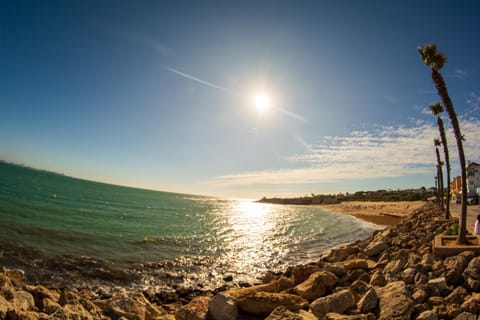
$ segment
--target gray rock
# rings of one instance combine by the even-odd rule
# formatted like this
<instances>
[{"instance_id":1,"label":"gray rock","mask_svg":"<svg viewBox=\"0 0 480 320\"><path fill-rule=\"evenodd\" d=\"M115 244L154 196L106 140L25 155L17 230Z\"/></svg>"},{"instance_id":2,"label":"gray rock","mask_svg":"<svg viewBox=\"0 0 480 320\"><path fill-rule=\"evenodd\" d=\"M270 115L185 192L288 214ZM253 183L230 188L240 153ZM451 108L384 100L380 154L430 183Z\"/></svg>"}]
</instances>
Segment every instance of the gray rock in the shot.
<instances>
[{"instance_id":1,"label":"gray rock","mask_svg":"<svg viewBox=\"0 0 480 320\"><path fill-rule=\"evenodd\" d=\"M313 302L309 305L311 310L313 314L319 318L324 317L327 313L331 312L338 313L342 313L348 309L354 306L354 297L350 290L346 289L334 293L328 296L319 298Z\"/></svg>"},{"instance_id":2,"label":"gray rock","mask_svg":"<svg viewBox=\"0 0 480 320\"><path fill-rule=\"evenodd\" d=\"M412 312L412 301L409 296L405 283L402 281L398 281L396 282L392 282L383 287L376 288L377 294L379 298L379 304L380 310L379 319L410 319Z\"/></svg>"},{"instance_id":3,"label":"gray rock","mask_svg":"<svg viewBox=\"0 0 480 320\"><path fill-rule=\"evenodd\" d=\"M372 310L377 306L379 299L377 294L374 288L370 288L357 304L357 308L360 312L361 313L366 313Z\"/></svg>"},{"instance_id":4,"label":"gray rock","mask_svg":"<svg viewBox=\"0 0 480 320\"><path fill-rule=\"evenodd\" d=\"M209 311L210 315L213 320L236 320L238 316L238 310L236 301L233 297L228 294L223 292L217 294L210 300L209 305Z\"/></svg>"}]
</instances>

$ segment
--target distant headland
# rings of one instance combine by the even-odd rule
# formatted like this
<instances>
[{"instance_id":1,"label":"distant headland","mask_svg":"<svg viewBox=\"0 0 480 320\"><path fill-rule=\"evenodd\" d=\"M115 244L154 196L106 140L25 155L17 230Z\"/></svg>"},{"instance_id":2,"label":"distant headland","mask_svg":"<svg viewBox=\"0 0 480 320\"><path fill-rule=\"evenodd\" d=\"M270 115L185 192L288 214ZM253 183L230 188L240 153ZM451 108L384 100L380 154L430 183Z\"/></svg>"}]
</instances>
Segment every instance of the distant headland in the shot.
<instances>
[{"instance_id":1,"label":"distant headland","mask_svg":"<svg viewBox=\"0 0 480 320\"><path fill-rule=\"evenodd\" d=\"M343 193L324 195L316 195L312 193L311 195L306 195L302 197L282 198L268 198L264 197L256 202L262 203L283 204L310 205L319 205L338 204L347 201L382 201L387 202L410 201L419 201L426 200L435 195L436 190L432 188L428 189L423 187L418 189L392 190L362 191L358 191L354 193Z\"/></svg>"}]
</instances>

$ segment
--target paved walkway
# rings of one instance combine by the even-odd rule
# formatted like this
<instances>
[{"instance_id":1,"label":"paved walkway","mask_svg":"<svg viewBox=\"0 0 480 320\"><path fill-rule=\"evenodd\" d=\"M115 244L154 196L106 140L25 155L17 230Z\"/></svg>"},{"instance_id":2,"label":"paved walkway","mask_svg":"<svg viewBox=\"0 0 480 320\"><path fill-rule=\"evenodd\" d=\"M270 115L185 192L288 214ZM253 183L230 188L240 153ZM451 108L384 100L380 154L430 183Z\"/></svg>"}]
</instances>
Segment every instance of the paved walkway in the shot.
<instances>
[{"instance_id":1,"label":"paved walkway","mask_svg":"<svg viewBox=\"0 0 480 320\"><path fill-rule=\"evenodd\" d=\"M478 205L467 205L467 230L471 232L473 234L474 227L475 221L480 213L480 206ZM459 217L461 212L461 206L460 204L456 204L452 202L450 205L450 210L452 215L456 217Z\"/></svg>"}]
</instances>

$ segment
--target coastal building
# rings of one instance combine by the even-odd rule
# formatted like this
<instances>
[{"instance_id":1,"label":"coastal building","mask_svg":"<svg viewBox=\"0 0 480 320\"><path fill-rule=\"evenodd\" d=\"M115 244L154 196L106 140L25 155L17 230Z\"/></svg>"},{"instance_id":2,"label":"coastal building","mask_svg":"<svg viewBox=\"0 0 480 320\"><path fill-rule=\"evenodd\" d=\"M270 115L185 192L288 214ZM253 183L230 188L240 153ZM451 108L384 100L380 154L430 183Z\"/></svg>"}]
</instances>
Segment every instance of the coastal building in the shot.
<instances>
[{"instance_id":1,"label":"coastal building","mask_svg":"<svg viewBox=\"0 0 480 320\"><path fill-rule=\"evenodd\" d=\"M466 170L467 172L467 192L468 192L467 196L469 197L476 198L478 202L478 197L480 194L480 164L473 162L469 162Z\"/></svg>"},{"instance_id":2,"label":"coastal building","mask_svg":"<svg viewBox=\"0 0 480 320\"><path fill-rule=\"evenodd\" d=\"M461 199L461 193L462 185L461 176L457 176L452 179L450 186L450 188L451 200L457 203L459 203Z\"/></svg>"}]
</instances>

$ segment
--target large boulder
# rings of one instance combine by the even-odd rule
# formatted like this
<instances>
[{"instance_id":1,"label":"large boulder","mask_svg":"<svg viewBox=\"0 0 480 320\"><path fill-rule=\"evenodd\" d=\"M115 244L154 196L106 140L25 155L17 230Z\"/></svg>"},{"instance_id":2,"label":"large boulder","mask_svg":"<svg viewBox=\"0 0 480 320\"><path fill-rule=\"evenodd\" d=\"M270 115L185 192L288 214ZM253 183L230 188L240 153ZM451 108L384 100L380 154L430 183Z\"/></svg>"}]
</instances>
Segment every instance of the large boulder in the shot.
<instances>
[{"instance_id":1,"label":"large boulder","mask_svg":"<svg viewBox=\"0 0 480 320\"><path fill-rule=\"evenodd\" d=\"M224 292L222 292L217 294L210 300L209 305L209 314L213 320L237 320L238 314L237 301L232 296Z\"/></svg>"},{"instance_id":2,"label":"large boulder","mask_svg":"<svg viewBox=\"0 0 480 320\"><path fill-rule=\"evenodd\" d=\"M463 279L462 274L468 265L468 264L474 256L474 252L468 251L467 252L463 252L457 255L445 258L444 265L446 269L445 273L445 277L448 283L451 284L458 285L462 283Z\"/></svg>"},{"instance_id":3,"label":"large boulder","mask_svg":"<svg viewBox=\"0 0 480 320\"><path fill-rule=\"evenodd\" d=\"M319 298L311 303L309 306L312 311L312 313L320 319L324 317L327 313L331 312L338 313L342 313L348 309L354 306L355 300L351 290L345 289L327 296Z\"/></svg>"},{"instance_id":4,"label":"large boulder","mask_svg":"<svg viewBox=\"0 0 480 320\"><path fill-rule=\"evenodd\" d=\"M344 276L347 272L343 263L328 263L324 265L324 270L334 273L336 276L340 277Z\"/></svg>"},{"instance_id":5,"label":"large boulder","mask_svg":"<svg viewBox=\"0 0 480 320\"><path fill-rule=\"evenodd\" d=\"M375 308L378 304L379 299L377 294L374 288L370 288L362 298L358 301L357 305L357 309L358 309L360 313L367 313Z\"/></svg>"},{"instance_id":6,"label":"large boulder","mask_svg":"<svg viewBox=\"0 0 480 320\"><path fill-rule=\"evenodd\" d=\"M384 275L382 271L375 271L371 277L370 282L371 285L376 286L384 286L388 283L387 282Z\"/></svg>"},{"instance_id":7,"label":"large boulder","mask_svg":"<svg viewBox=\"0 0 480 320\"><path fill-rule=\"evenodd\" d=\"M45 287L41 285L38 285L34 286L26 286L26 291L27 291L32 294L34 298L35 304L40 310L43 310L44 306L43 307L43 302L45 299L49 299L49 301L54 301L56 304L59 300L60 296L60 294L54 290L50 290Z\"/></svg>"},{"instance_id":8,"label":"large boulder","mask_svg":"<svg viewBox=\"0 0 480 320\"><path fill-rule=\"evenodd\" d=\"M469 297L467 297L460 307L462 311L469 312L475 314L476 314L480 313L480 293L474 293Z\"/></svg>"},{"instance_id":9,"label":"large boulder","mask_svg":"<svg viewBox=\"0 0 480 320\"><path fill-rule=\"evenodd\" d=\"M469 277L476 280L480 280L480 256L473 258L468 264L467 268L463 271L463 276L466 281Z\"/></svg>"},{"instance_id":10,"label":"large boulder","mask_svg":"<svg viewBox=\"0 0 480 320\"><path fill-rule=\"evenodd\" d=\"M8 311L11 310L13 310L13 305L8 301L1 295L0 296L0 319L6 319Z\"/></svg>"},{"instance_id":11,"label":"large boulder","mask_svg":"<svg viewBox=\"0 0 480 320\"><path fill-rule=\"evenodd\" d=\"M50 314L54 313L57 309L61 308L61 305L51 299L47 297L42 300L42 311L46 313L46 314Z\"/></svg>"},{"instance_id":12,"label":"large boulder","mask_svg":"<svg viewBox=\"0 0 480 320\"><path fill-rule=\"evenodd\" d=\"M368 270L368 261L365 259L349 259L351 260L344 261L344 266L347 271L351 270L360 269L364 270Z\"/></svg>"},{"instance_id":13,"label":"large boulder","mask_svg":"<svg viewBox=\"0 0 480 320\"><path fill-rule=\"evenodd\" d=\"M295 266L291 268L291 272L294 282L295 286L296 285L306 280L313 273L320 270L320 267L315 265L309 264L307 265L301 265Z\"/></svg>"},{"instance_id":14,"label":"large boulder","mask_svg":"<svg viewBox=\"0 0 480 320\"><path fill-rule=\"evenodd\" d=\"M209 308L209 303L211 298L206 296L202 296L196 298L192 300L187 304L176 311L175 316L175 320L206 320L208 316Z\"/></svg>"},{"instance_id":15,"label":"large boulder","mask_svg":"<svg viewBox=\"0 0 480 320\"><path fill-rule=\"evenodd\" d=\"M13 303L15 310L20 311L25 311L33 309L35 306L35 304L33 296L28 292L21 290L14 292L14 296Z\"/></svg>"},{"instance_id":16,"label":"large boulder","mask_svg":"<svg viewBox=\"0 0 480 320\"><path fill-rule=\"evenodd\" d=\"M116 317L124 317L130 319L154 319L155 317L159 317L167 313L165 310L152 304L141 294L121 294L109 300L105 310Z\"/></svg>"},{"instance_id":17,"label":"large boulder","mask_svg":"<svg viewBox=\"0 0 480 320\"><path fill-rule=\"evenodd\" d=\"M431 295L444 295L449 292L449 290L445 277L438 277L440 278L430 279L427 284L427 289L430 291Z\"/></svg>"},{"instance_id":18,"label":"large boulder","mask_svg":"<svg viewBox=\"0 0 480 320\"><path fill-rule=\"evenodd\" d=\"M294 313L283 306L279 306L264 320L303 320L304 318L298 314Z\"/></svg>"},{"instance_id":19,"label":"large boulder","mask_svg":"<svg viewBox=\"0 0 480 320\"><path fill-rule=\"evenodd\" d=\"M382 241L378 241L380 242L375 242L371 243L364 249L364 253L368 256L370 257L375 256L379 254L388 248L388 245Z\"/></svg>"},{"instance_id":20,"label":"large boulder","mask_svg":"<svg viewBox=\"0 0 480 320\"><path fill-rule=\"evenodd\" d=\"M438 314L431 310L426 310L419 314L416 318L418 320L437 320L439 319Z\"/></svg>"},{"instance_id":21,"label":"large boulder","mask_svg":"<svg viewBox=\"0 0 480 320\"><path fill-rule=\"evenodd\" d=\"M227 291L227 294L237 299L241 299L245 297L253 295L258 292L275 292L277 293L286 289L286 282L285 284L283 279L281 282L280 280L269 283L238 289L232 289ZM289 283L293 286L293 282ZM288 278L283 278L284 279Z\"/></svg>"},{"instance_id":22,"label":"large boulder","mask_svg":"<svg viewBox=\"0 0 480 320\"><path fill-rule=\"evenodd\" d=\"M326 271L319 271L310 275L308 279L303 282L295 287L296 293L306 300L312 301L316 299L325 295L339 280L337 276L330 272Z\"/></svg>"},{"instance_id":23,"label":"large boulder","mask_svg":"<svg viewBox=\"0 0 480 320\"><path fill-rule=\"evenodd\" d=\"M445 296L445 301L450 304L457 304L459 305L463 303L465 298L466 297L468 292L467 291L463 286L457 286L446 298Z\"/></svg>"},{"instance_id":24,"label":"large boulder","mask_svg":"<svg viewBox=\"0 0 480 320\"><path fill-rule=\"evenodd\" d=\"M459 314L453 319L456 320L477 320L477 316L478 315L467 312L463 312Z\"/></svg>"},{"instance_id":25,"label":"large boulder","mask_svg":"<svg viewBox=\"0 0 480 320\"><path fill-rule=\"evenodd\" d=\"M326 320L375 320L375 318L374 314L366 314L352 315L348 315L336 313L331 312L333 313L327 313L324 318Z\"/></svg>"},{"instance_id":26,"label":"large boulder","mask_svg":"<svg viewBox=\"0 0 480 320\"><path fill-rule=\"evenodd\" d=\"M412 301L409 296L405 283L402 281L398 281L396 282L392 282L383 287L375 288L379 298L379 304L380 310L379 319L388 319L393 320L410 319L412 312Z\"/></svg>"},{"instance_id":27,"label":"large boulder","mask_svg":"<svg viewBox=\"0 0 480 320\"><path fill-rule=\"evenodd\" d=\"M60 308L59 308L47 318L49 319L56 320L73 319L92 320L94 319L92 315L86 310L84 309L82 305L77 305L67 304ZM141 318L130 318L133 319L143 319Z\"/></svg>"},{"instance_id":28,"label":"large boulder","mask_svg":"<svg viewBox=\"0 0 480 320\"><path fill-rule=\"evenodd\" d=\"M308 305L308 302L299 296L291 294L282 293L262 292L256 292L255 294L251 295L238 299L238 305L239 309L245 312L257 315L267 315L271 313L274 309L280 306L284 306L291 311L296 311Z\"/></svg>"},{"instance_id":29,"label":"large boulder","mask_svg":"<svg viewBox=\"0 0 480 320\"><path fill-rule=\"evenodd\" d=\"M408 264L402 259L398 259L388 262L383 271L386 276L388 279L392 279L396 277L405 267Z\"/></svg>"}]
</instances>

